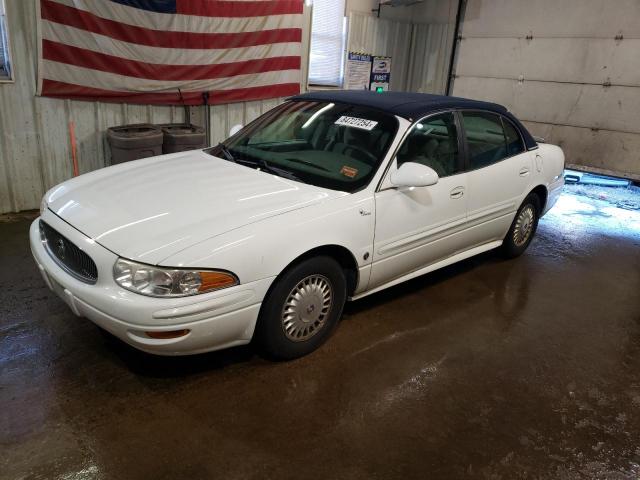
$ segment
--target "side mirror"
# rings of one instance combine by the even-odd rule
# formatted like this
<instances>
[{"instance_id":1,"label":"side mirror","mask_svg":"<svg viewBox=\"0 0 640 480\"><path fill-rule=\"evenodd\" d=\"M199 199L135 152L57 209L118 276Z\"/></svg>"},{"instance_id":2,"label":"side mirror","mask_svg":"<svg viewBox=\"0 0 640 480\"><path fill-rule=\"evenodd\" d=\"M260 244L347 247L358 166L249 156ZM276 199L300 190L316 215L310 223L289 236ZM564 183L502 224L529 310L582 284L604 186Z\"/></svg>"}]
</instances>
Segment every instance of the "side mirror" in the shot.
<instances>
[{"instance_id":1,"label":"side mirror","mask_svg":"<svg viewBox=\"0 0 640 480\"><path fill-rule=\"evenodd\" d=\"M229 132L229 136L232 136L239 132L243 127L243 125L241 124L237 124L233 126L232 126Z\"/></svg>"},{"instance_id":2,"label":"side mirror","mask_svg":"<svg viewBox=\"0 0 640 480\"><path fill-rule=\"evenodd\" d=\"M439 179L438 175L435 170L425 165L413 162L407 162L402 164L399 168L391 172L390 179L391 183L397 187L421 187L433 185L437 183Z\"/></svg>"}]
</instances>

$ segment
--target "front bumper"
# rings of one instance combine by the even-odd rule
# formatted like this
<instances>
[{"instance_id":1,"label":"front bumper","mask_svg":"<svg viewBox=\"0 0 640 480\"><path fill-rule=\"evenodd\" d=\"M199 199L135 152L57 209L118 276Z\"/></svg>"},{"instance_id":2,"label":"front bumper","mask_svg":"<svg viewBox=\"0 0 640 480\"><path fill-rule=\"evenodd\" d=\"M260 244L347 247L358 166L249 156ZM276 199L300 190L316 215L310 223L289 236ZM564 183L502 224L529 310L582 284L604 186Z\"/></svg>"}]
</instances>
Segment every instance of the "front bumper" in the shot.
<instances>
[{"instance_id":1,"label":"front bumper","mask_svg":"<svg viewBox=\"0 0 640 480\"><path fill-rule=\"evenodd\" d=\"M52 259L40 240L39 218L32 223L30 230L30 240L33 256L47 286L69 305L76 315L85 317L130 345L146 352L163 355L180 355L200 353L249 343L253 334L261 303L274 278L269 278L201 295L168 299L148 297L128 291L117 285L113 279L112 270L117 256L63 221L49 210L40 218L88 254L96 263L98 270L98 280L93 286L71 276ZM163 339L151 338L145 332L164 332L187 329L190 333L177 338Z\"/></svg>"}]
</instances>

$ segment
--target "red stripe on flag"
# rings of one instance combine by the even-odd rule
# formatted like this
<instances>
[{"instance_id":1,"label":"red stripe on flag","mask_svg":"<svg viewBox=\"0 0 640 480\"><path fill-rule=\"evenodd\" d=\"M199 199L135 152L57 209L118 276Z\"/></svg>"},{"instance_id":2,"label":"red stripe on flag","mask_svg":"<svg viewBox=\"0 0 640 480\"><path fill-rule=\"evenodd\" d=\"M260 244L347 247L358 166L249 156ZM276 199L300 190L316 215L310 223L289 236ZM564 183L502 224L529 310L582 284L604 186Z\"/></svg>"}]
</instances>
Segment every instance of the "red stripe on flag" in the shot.
<instances>
[{"instance_id":1,"label":"red stripe on flag","mask_svg":"<svg viewBox=\"0 0 640 480\"><path fill-rule=\"evenodd\" d=\"M138 104L202 105L202 92L183 92L181 96L178 92L172 93L132 93L106 90L61 82L47 79L43 79L42 90L42 95L48 97L67 98L92 101L102 101ZM253 87L209 92L209 104L218 104L292 96L300 93L300 86L297 82L259 87Z\"/></svg>"},{"instance_id":2,"label":"red stripe on flag","mask_svg":"<svg viewBox=\"0 0 640 480\"><path fill-rule=\"evenodd\" d=\"M155 64L125 59L43 39L43 58L49 60L91 69L132 77L156 80L173 81L204 80L275 71L300 69L301 63L301 56L284 56L210 65L177 65Z\"/></svg>"},{"instance_id":3,"label":"red stripe on flag","mask_svg":"<svg viewBox=\"0 0 640 480\"><path fill-rule=\"evenodd\" d=\"M302 14L303 10L303 0L297 0L226 1L221 0L177 0L177 14L217 17L248 17L265 16L287 14Z\"/></svg>"},{"instance_id":4,"label":"red stripe on flag","mask_svg":"<svg viewBox=\"0 0 640 480\"><path fill-rule=\"evenodd\" d=\"M48 0L41 0L41 13L42 19L66 25L126 42L156 47L192 49L224 49L290 42L301 42L302 38L301 28L285 28L252 32L232 33L202 33L163 31L134 26L99 17L89 12L70 7Z\"/></svg>"}]
</instances>

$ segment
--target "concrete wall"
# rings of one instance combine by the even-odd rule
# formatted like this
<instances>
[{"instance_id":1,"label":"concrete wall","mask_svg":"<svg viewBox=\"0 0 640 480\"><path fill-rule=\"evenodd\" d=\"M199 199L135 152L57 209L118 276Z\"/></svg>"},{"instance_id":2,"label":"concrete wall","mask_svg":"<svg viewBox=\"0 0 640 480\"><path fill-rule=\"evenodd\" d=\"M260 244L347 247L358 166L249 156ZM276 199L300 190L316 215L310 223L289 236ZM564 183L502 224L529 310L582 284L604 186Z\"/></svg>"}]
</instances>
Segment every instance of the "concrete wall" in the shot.
<instances>
[{"instance_id":1,"label":"concrete wall","mask_svg":"<svg viewBox=\"0 0 640 480\"><path fill-rule=\"evenodd\" d=\"M462 26L453 95L489 100L504 104L523 120L532 133L562 146L570 163L640 179L640 49L640 0L468 0Z\"/></svg>"},{"instance_id":2,"label":"concrete wall","mask_svg":"<svg viewBox=\"0 0 640 480\"><path fill-rule=\"evenodd\" d=\"M105 137L105 130L111 126L133 123L163 123L184 121L183 107L134 105L61 100L35 96L37 67L36 0L6 0L15 83L0 83L0 213L38 208L45 190L73 176L68 127L70 121L75 123L79 169L83 173L109 165L110 154ZM264 111L279 103L280 99L211 107L211 139L216 142L226 137L229 128L237 123L246 124ZM303 39L303 67L302 78L307 79L307 59L310 18L310 9L305 7ZM191 107L191 120L203 126L205 111L203 107Z\"/></svg>"}]
</instances>

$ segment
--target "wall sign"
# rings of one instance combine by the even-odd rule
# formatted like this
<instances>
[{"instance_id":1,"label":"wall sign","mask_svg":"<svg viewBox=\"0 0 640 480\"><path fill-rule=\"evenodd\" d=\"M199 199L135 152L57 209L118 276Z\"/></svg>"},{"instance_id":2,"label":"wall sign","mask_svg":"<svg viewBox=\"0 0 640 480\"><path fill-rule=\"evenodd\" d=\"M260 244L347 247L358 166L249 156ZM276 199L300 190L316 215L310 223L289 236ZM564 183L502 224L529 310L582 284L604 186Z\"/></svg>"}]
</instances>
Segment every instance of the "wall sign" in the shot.
<instances>
[{"instance_id":1,"label":"wall sign","mask_svg":"<svg viewBox=\"0 0 640 480\"><path fill-rule=\"evenodd\" d=\"M391 67L391 57L375 56L372 60L372 65L370 77L370 90L380 92L389 90Z\"/></svg>"},{"instance_id":2,"label":"wall sign","mask_svg":"<svg viewBox=\"0 0 640 480\"><path fill-rule=\"evenodd\" d=\"M348 54L345 71L344 84L344 89L351 90L369 90L370 78L372 66L372 55L364 53L352 52L348 52Z\"/></svg>"}]
</instances>

